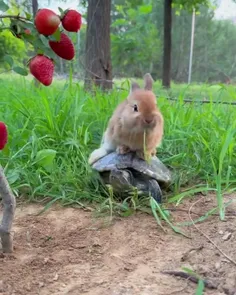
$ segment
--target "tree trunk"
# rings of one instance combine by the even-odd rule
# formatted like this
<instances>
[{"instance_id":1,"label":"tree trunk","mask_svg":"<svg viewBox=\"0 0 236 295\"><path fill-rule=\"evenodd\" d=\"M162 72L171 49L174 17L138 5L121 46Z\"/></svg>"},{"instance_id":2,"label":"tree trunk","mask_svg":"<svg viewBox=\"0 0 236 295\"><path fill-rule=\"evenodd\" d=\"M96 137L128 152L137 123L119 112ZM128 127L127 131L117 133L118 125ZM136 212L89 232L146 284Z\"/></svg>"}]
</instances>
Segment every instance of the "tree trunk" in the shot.
<instances>
[{"instance_id":1,"label":"tree trunk","mask_svg":"<svg viewBox=\"0 0 236 295\"><path fill-rule=\"evenodd\" d=\"M33 15L34 17L38 9L38 0L32 0L32 9Z\"/></svg>"},{"instance_id":2,"label":"tree trunk","mask_svg":"<svg viewBox=\"0 0 236 295\"><path fill-rule=\"evenodd\" d=\"M6 253L10 253L13 252L13 240L11 231L12 227L12 224L14 220L14 216L15 212L16 204L15 198L13 194L6 178L4 174L3 168L0 165L0 194L2 198L3 210L3 215L2 220L0 224L0 236L2 247L2 251Z\"/></svg>"},{"instance_id":3,"label":"tree trunk","mask_svg":"<svg viewBox=\"0 0 236 295\"><path fill-rule=\"evenodd\" d=\"M170 88L171 80L171 40L172 20L172 0L165 0L164 5L164 42L163 61L163 66L162 81L162 85L167 88Z\"/></svg>"},{"instance_id":4,"label":"tree trunk","mask_svg":"<svg viewBox=\"0 0 236 295\"><path fill-rule=\"evenodd\" d=\"M86 72L85 77L85 89L91 89L93 84L100 87L103 90L112 88L112 71L110 49L110 42L111 4L111 0L88 0L87 23L86 46L85 69Z\"/></svg>"},{"instance_id":5,"label":"tree trunk","mask_svg":"<svg viewBox=\"0 0 236 295\"><path fill-rule=\"evenodd\" d=\"M32 0L32 11L34 18L38 10L38 0ZM40 86L40 82L35 78L34 79L34 85L35 87L39 87ZM36 55L36 52L35 53Z\"/></svg>"},{"instance_id":6,"label":"tree trunk","mask_svg":"<svg viewBox=\"0 0 236 295\"><path fill-rule=\"evenodd\" d=\"M64 76L64 70L63 59L60 58L60 75Z\"/></svg>"}]
</instances>

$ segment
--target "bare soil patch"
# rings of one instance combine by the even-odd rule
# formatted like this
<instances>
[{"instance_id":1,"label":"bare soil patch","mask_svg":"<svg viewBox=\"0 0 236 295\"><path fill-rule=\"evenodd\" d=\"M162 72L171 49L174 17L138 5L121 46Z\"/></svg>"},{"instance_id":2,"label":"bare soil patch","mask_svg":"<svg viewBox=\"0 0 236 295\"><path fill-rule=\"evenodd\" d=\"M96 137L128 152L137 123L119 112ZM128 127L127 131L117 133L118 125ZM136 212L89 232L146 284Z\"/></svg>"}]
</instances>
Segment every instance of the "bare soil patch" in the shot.
<instances>
[{"instance_id":1,"label":"bare soil patch","mask_svg":"<svg viewBox=\"0 0 236 295\"><path fill-rule=\"evenodd\" d=\"M206 295L236 294L236 266L230 262L204 237L193 227L183 227L191 239L176 234L166 225L167 234L163 232L156 222L153 216L142 213L137 213L130 217L113 219L112 224L108 224L104 218L94 218L92 213L81 209L67 208L62 208L57 205L40 215L36 215L43 207L39 205L18 204L14 226L14 240L15 250L12 255L4 255L0 253L0 295L18 295L35 294L46 295L52 294L89 295L131 295L138 294L142 295L195 294L196 284L182 278L175 277L160 273L164 270L180 270L184 266L190 268L218 285L218 290L204 290ZM236 205L232 204L227 210L231 214L226 217L226 222L219 221L219 216L212 216L197 226L207 235L231 258L236 260L236 219L234 215L236 211ZM189 220L187 209L200 197L184 202L179 208L187 211L173 211L174 222L181 222ZM194 206L193 211L202 215L215 204L215 197L211 195L204 198ZM194 219L198 216L193 214Z\"/></svg>"}]
</instances>

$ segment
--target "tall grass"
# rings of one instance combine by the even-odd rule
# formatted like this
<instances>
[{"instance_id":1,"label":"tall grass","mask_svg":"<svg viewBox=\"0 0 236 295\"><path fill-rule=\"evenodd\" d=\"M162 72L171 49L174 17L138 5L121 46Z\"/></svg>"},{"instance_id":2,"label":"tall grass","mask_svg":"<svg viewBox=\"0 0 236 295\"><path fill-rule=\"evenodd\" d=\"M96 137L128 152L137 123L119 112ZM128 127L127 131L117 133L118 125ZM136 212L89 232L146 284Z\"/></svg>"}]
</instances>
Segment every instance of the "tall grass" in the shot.
<instances>
[{"instance_id":1,"label":"tall grass","mask_svg":"<svg viewBox=\"0 0 236 295\"><path fill-rule=\"evenodd\" d=\"M1 164L5 167L5 172L14 191L20 195L25 195L31 200L41 200L48 197L53 201L60 200L65 204L77 203L82 204L93 202L102 203L108 197L107 192L101 187L97 174L88 166L87 161L90 152L99 145L104 130L108 120L117 104L126 97L128 90L128 81L116 82L120 88L116 88L110 93L105 94L101 92L91 93L86 93L80 83L71 80L67 81L56 81L49 87L35 88L32 81L12 76L5 76L0 79L1 100L0 105L0 119L8 124L9 134L9 143L0 155ZM160 158L173 172L173 181L169 195L169 202L177 202L189 196L194 192L215 189L222 219L224 218L224 207L222 196L225 191L233 191L236 183L235 132L236 117L235 106L219 104L222 100L235 101L236 93L234 87L200 85L173 85L171 92L164 91L158 82L155 85L155 91L158 97L158 105L165 119L165 134L161 147L157 150L157 154ZM206 97L212 101L208 104L203 104L199 101ZM185 103L184 98L193 98L193 103ZM174 96L178 101L167 100L168 96Z\"/></svg>"}]
</instances>

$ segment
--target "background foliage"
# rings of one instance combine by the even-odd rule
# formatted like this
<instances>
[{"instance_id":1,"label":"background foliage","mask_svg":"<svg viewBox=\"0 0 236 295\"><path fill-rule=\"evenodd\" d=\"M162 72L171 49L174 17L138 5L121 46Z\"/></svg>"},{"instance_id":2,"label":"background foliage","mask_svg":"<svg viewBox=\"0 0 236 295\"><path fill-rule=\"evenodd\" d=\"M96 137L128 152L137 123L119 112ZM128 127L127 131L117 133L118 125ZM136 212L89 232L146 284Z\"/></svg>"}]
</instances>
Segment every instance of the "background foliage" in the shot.
<instances>
[{"instance_id":1,"label":"background foliage","mask_svg":"<svg viewBox=\"0 0 236 295\"><path fill-rule=\"evenodd\" d=\"M1 66L3 66L3 60L4 56L7 54L12 56L16 62L21 63L23 62L21 61L27 57L27 49L25 45L21 40L14 37L10 31L5 30L0 33L0 58Z\"/></svg>"},{"instance_id":2,"label":"background foliage","mask_svg":"<svg viewBox=\"0 0 236 295\"><path fill-rule=\"evenodd\" d=\"M141 77L143 73L149 71L155 79L160 79L162 71L163 27L163 1L159 0L113 0L111 14L112 18L111 39L111 47L113 74L116 77ZM218 20L214 18L214 12L215 6L211 5L207 8L208 0L194 2L203 4L199 6L199 12L196 17L193 63L193 73L192 80L196 82L227 82L235 79L236 75L236 27L232 20ZM172 46L172 79L177 82L186 82L188 72L191 29L191 10L192 0L190 7L187 0L187 5L183 11L182 7L183 1L175 0L173 7ZM67 76L71 68L73 73L82 77L84 76L85 45L86 24L85 21L79 34L71 34L74 43L76 48L78 58L69 63L57 58L56 71L59 75ZM0 62L5 52L12 54L16 61L23 61L25 63L29 55L32 56L32 49L28 48L21 40L13 37L11 33L3 31L0 35ZM15 14L19 12L19 8L17 3L11 2L11 8L7 13ZM31 13L31 6L28 1L24 2L25 10ZM7 21L0 22L0 28L6 27ZM0 67L3 67L3 63L1 62Z\"/></svg>"}]
</instances>

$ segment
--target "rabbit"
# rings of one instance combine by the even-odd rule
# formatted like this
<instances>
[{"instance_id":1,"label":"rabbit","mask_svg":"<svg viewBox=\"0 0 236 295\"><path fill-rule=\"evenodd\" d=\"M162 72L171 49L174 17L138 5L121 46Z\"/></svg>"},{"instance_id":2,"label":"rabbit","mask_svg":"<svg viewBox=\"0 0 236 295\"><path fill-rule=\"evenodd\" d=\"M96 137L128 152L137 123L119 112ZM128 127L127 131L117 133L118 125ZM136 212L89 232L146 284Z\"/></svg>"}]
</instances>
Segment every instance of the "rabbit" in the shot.
<instances>
[{"instance_id":1,"label":"rabbit","mask_svg":"<svg viewBox=\"0 0 236 295\"><path fill-rule=\"evenodd\" d=\"M119 154L124 154L130 152L130 151L135 152L138 157L145 160L155 155L156 153L156 149L160 144L162 140L164 127L164 119L156 104L156 96L152 91L153 81L152 76L148 73L144 75L144 89L141 89L139 85L135 82L132 83L129 95L125 100L118 105L108 123L108 126L104 134L100 148L93 151L90 156L88 162L91 165L98 160L108 154L115 151Z\"/></svg>"}]
</instances>

